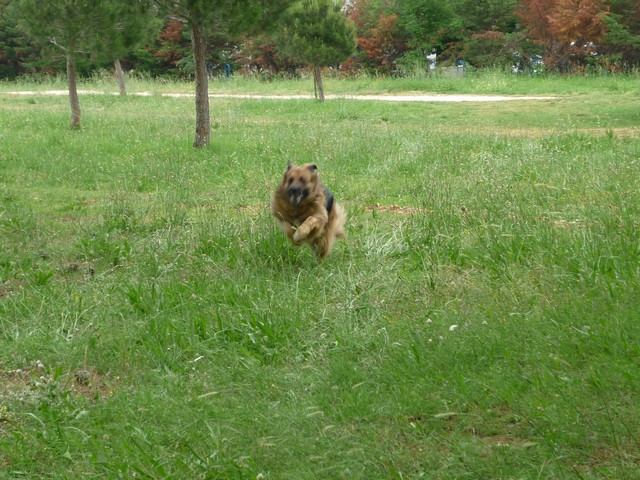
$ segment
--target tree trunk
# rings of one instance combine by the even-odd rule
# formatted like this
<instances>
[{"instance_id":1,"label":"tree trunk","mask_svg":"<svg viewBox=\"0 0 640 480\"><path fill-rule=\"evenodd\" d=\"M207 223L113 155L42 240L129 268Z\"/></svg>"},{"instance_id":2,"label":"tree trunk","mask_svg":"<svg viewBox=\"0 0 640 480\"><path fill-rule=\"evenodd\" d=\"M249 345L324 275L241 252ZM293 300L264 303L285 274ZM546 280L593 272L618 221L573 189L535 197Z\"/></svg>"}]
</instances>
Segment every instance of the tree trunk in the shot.
<instances>
[{"instance_id":1,"label":"tree trunk","mask_svg":"<svg viewBox=\"0 0 640 480\"><path fill-rule=\"evenodd\" d=\"M80 118L81 114L77 88L76 78L75 61L71 52L67 52L66 58L67 62L67 70L68 82L69 98L71 109L70 129L80 129Z\"/></svg>"},{"instance_id":2,"label":"tree trunk","mask_svg":"<svg viewBox=\"0 0 640 480\"><path fill-rule=\"evenodd\" d=\"M119 87L119 92L121 96L126 96L126 88L124 72L119 59L115 59L115 72Z\"/></svg>"},{"instance_id":3,"label":"tree trunk","mask_svg":"<svg viewBox=\"0 0 640 480\"><path fill-rule=\"evenodd\" d=\"M194 143L194 147L199 147L208 145L210 141L210 120L208 90L208 78L205 55L206 51L206 41L202 26L194 21L192 24L192 45L195 64L195 84L196 92L195 96L196 106L196 130Z\"/></svg>"},{"instance_id":4,"label":"tree trunk","mask_svg":"<svg viewBox=\"0 0 640 480\"><path fill-rule=\"evenodd\" d=\"M320 102L324 102L325 98L324 91L321 74L321 68L318 66L314 65L313 68L314 81L316 86L317 86L318 92L318 98Z\"/></svg>"}]
</instances>

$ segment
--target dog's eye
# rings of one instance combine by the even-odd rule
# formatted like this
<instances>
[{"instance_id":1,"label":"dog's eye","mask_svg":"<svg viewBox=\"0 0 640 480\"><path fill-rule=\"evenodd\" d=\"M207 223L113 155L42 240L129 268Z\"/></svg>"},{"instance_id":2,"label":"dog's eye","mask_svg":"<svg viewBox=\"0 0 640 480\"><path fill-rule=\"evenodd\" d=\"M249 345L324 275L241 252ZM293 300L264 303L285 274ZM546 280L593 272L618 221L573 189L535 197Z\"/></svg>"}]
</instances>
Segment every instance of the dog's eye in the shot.
<instances>
[{"instance_id":1,"label":"dog's eye","mask_svg":"<svg viewBox=\"0 0 640 480\"><path fill-rule=\"evenodd\" d=\"M300 176L299 182L303 185L307 184L306 183L306 182L305 178L301 177Z\"/></svg>"},{"instance_id":2,"label":"dog's eye","mask_svg":"<svg viewBox=\"0 0 640 480\"><path fill-rule=\"evenodd\" d=\"M291 185L293 181L293 178L289 178L287 183L289 184L287 185Z\"/></svg>"}]
</instances>

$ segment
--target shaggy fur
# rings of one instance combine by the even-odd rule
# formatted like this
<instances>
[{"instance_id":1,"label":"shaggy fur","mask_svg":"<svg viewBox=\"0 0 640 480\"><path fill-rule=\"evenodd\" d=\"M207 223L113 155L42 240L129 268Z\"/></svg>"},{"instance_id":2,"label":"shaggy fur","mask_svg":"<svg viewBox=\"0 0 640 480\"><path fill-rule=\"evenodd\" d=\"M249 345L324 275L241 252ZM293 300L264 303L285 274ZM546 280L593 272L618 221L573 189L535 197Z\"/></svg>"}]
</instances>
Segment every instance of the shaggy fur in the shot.
<instances>
[{"instance_id":1,"label":"shaggy fur","mask_svg":"<svg viewBox=\"0 0 640 480\"><path fill-rule=\"evenodd\" d=\"M335 201L333 195L320 181L317 166L313 164L306 164L297 166L289 162L283 177L271 200L272 213L279 222L292 243L299 246L305 243L309 244L320 258L326 257L330 252L336 237L345 238L344 227L346 219L346 214L342 207Z\"/></svg>"}]
</instances>

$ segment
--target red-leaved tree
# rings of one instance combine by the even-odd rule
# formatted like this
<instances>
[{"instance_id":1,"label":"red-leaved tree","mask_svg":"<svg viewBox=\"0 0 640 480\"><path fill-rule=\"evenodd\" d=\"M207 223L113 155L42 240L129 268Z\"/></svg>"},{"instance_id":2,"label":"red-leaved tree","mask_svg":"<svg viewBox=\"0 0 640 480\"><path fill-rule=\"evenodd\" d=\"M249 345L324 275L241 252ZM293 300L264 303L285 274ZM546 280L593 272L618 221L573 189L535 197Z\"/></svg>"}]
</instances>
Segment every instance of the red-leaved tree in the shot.
<instances>
[{"instance_id":1,"label":"red-leaved tree","mask_svg":"<svg viewBox=\"0 0 640 480\"><path fill-rule=\"evenodd\" d=\"M564 71L574 64L583 62L585 58L595 51L598 42L603 39L606 31L606 24L603 17L609 12L601 0L522 0L520 9L516 12L528 32L528 37L535 42L543 47L545 64L551 67L556 66Z\"/></svg>"},{"instance_id":2,"label":"red-leaved tree","mask_svg":"<svg viewBox=\"0 0 640 480\"><path fill-rule=\"evenodd\" d=\"M179 63L190 54L190 48L188 40L188 35L184 35L184 24L176 20L170 19L159 35L160 48L154 54L162 64L164 69L172 73L179 73Z\"/></svg>"},{"instance_id":3,"label":"red-leaved tree","mask_svg":"<svg viewBox=\"0 0 640 480\"><path fill-rule=\"evenodd\" d=\"M566 65L576 62L582 63L586 57L596 52L597 43L603 39L606 32L606 25L604 17L609 11L603 7L603 2L599 0L559 0L549 22L555 36L563 47L563 52L566 56L564 60Z\"/></svg>"},{"instance_id":4,"label":"red-leaved tree","mask_svg":"<svg viewBox=\"0 0 640 480\"><path fill-rule=\"evenodd\" d=\"M349 11L349 16L356 27L357 39L357 54L346 62L346 67L351 67L353 63L379 73L389 73L393 71L396 60L403 55L407 48L407 39L398 25L398 15L396 11L396 2L389 0L357 0Z\"/></svg>"}]
</instances>

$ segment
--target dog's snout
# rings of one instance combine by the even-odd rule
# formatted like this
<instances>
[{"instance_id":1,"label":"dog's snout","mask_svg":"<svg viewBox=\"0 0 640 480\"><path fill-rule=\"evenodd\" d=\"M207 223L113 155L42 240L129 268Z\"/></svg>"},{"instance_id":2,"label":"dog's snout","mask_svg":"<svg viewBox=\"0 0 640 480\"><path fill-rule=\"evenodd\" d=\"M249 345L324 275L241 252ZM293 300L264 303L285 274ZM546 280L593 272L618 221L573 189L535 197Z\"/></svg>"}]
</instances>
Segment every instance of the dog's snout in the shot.
<instances>
[{"instance_id":1,"label":"dog's snout","mask_svg":"<svg viewBox=\"0 0 640 480\"><path fill-rule=\"evenodd\" d=\"M290 186L288 189L288 194L291 196L296 196L300 193L302 189L300 187L296 186Z\"/></svg>"},{"instance_id":2,"label":"dog's snout","mask_svg":"<svg viewBox=\"0 0 640 480\"><path fill-rule=\"evenodd\" d=\"M304 201L308 194L308 190L306 188L294 185L291 185L287 190L287 194L292 205L297 205Z\"/></svg>"}]
</instances>

